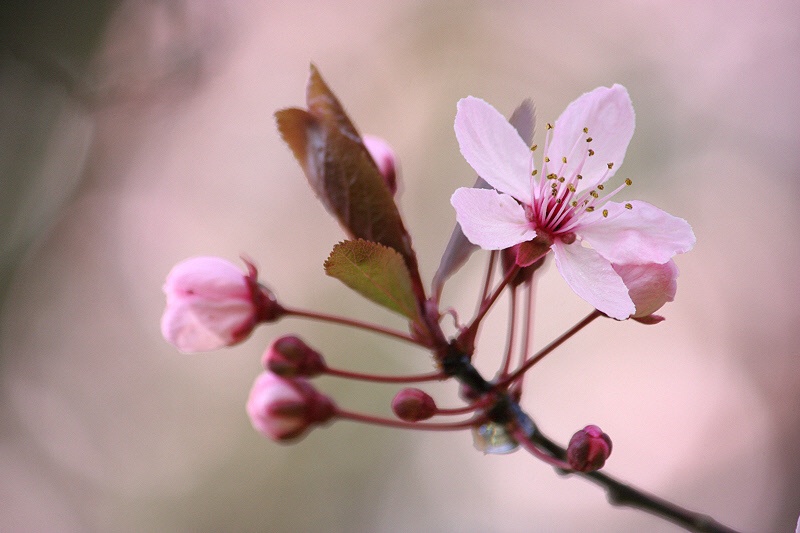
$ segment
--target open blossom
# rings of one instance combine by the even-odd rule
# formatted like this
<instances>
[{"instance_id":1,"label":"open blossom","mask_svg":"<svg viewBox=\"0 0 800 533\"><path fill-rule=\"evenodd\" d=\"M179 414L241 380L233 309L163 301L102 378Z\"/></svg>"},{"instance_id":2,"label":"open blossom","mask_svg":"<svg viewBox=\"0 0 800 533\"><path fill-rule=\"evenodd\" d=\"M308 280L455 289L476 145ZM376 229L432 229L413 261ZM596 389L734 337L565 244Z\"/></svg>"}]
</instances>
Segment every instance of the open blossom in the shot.
<instances>
[{"instance_id":1,"label":"open blossom","mask_svg":"<svg viewBox=\"0 0 800 533\"><path fill-rule=\"evenodd\" d=\"M166 295L166 306L161 323L162 333L165 339L182 351L188 353L213 350L243 341L258 323L277 319L283 311L270 292L257 282L257 272L254 266L248 263L248 272L244 272L230 261L216 257L195 257L183 261L174 266L168 275L163 288Z\"/></svg>"},{"instance_id":2,"label":"open blossom","mask_svg":"<svg viewBox=\"0 0 800 533\"><path fill-rule=\"evenodd\" d=\"M549 124L541 173L535 169L532 148L528 147L508 121L490 105L481 99L469 97L458 102L455 130L462 154L479 175L495 189L460 188L453 194L451 201L464 234L473 243L485 249L499 250L532 241L536 249L553 250L557 269L576 293L599 310L611 317L622 320L636 313L636 307L623 280L611 264L665 264L676 254L691 250L696 238L687 222L642 201L619 203L608 200L632 181L626 180L616 189L606 192L605 185L622 163L634 129L634 111L626 89L619 85L594 89L572 102L553 125Z\"/></svg>"},{"instance_id":3,"label":"open blossom","mask_svg":"<svg viewBox=\"0 0 800 533\"><path fill-rule=\"evenodd\" d=\"M335 406L332 400L319 392L304 378L283 378L271 372L262 372L255 381L249 396L246 408L252 424L255 429L268 438L278 441L286 441L299 437L312 426L329 420L335 415Z\"/></svg>"}]
</instances>

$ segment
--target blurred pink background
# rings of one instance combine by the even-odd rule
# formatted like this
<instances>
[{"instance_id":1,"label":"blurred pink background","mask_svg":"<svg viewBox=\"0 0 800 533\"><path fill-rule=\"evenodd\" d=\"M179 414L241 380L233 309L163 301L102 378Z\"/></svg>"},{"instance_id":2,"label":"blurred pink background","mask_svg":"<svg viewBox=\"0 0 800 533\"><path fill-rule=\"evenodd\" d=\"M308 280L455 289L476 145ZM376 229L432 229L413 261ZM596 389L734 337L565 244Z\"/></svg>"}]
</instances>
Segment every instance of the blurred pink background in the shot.
<instances>
[{"instance_id":1,"label":"blurred pink background","mask_svg":"<svg viewBox=\"0 0 800 533\"><path fill-rule=\"evenodd\" d=\"M634 179L626 198L646 200L692 223L699 242L692 253L676 258L681 271L677 300L662 310L668 321L653 327L607 320L593 324L530 373L524 404L546 432L563 442L587 423L599 424L615 441L607 472L743 531L792 531L800 513L800 275L800 241L795 235L800 164L800 5L796 2L682 2L362 1L296 2L78 1L68 15L46 2L7 4L0 61L0 268L0 531L675 531L676 527L638 512L609 506L602 491L580 479L564 478L525 453L488 457L473 449L470 435L407 433L340 422L315 431L297 445L278 446L252 431L243 407L266 343L281 332L297 332L338 367L398 373L430 371L430 355L400 343L294 319L260 329L246 344L219 353L181 356L159 336L163 278L174 263L190 255L213 254L234 260L244 252L259 264L263 279L288 303L403 326L400 319L373 306L323 274L322 262L343 233L318 203L274 126L274 110L302 104L309 61L316 63L361 130L388 138L402 161L401 205L427 280L432 277L455 220L448 198L456 187L473 184L474 173L460 155L452 128L457 99L475 94L508 114L526 96L534 99L540 124L554 120L571 100L598 85L626 84L637 112L637 129L619 176ZM540 284L535 344L542 346L590 310L550 268ZM344 406L386 414L394 388L323 379L318 383ZM486 258L481 253L445 287L445 302L470 316ZM485 327L476 364L490 374L504 345L505 304ZM455 405L455 386L428 387Z\"/></svg>"}]
</instances>

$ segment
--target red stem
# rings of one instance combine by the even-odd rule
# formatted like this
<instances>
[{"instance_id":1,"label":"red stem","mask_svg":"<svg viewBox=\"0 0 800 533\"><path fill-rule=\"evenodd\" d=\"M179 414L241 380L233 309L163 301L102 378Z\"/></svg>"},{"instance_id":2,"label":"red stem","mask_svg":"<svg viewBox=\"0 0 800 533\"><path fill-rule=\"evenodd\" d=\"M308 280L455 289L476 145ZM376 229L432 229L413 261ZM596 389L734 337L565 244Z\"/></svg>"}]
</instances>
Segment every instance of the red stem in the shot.
<instances>
[{"instance_id":1,"label":"red stem","mask_svg":"<svg viewBox=\"0 0 800 533\"><path fill-rule=\"evenodd\" d=\"M293 316L328 322L335 323L365 330L389 336L427 348L428 346L404 332L350 318L299 309L284 308L284 311L287 316Z\"/></svg>"},{"instance_id":2,"label":"red stem","mask_svg":"<svg viewBox=\"0 0 800 533\"><path fill-rule=\"evenodd\" d=\"M382 383L412 383L446 380L448 376L442 372L438 372L414 375L400 376L385 376L354 372L327 367L324 372L329 375L344 378Z\"/></svg>"},{"instance_id":3,"label":"red stem","mask_svg":"<svg viewBox=\"0 0 800 533\"><path fill-rule=\"evenodd\" d=\"M438 431L450 431L468 429L480 422L481 418L476 417L463 421L451 423L441 423L409 422L379 417L349 411L337 408L335 415L343 419L359 422L402 429L412 429Z\"/></svg>"},{"instance_id":4,"label":"red stem","mask_svg":"<svg viewBox=\"0 0 800 533\"><path fill-rule=\"evenodd\" d=\"M504 387L518 379L528 370L539 361L558 347L594 320L603 315L600 311L595 310L563 334L539 351L536 355L529 359L513 373L499 381L496 386L500 388Z\"/></svg>"}]
</instances>

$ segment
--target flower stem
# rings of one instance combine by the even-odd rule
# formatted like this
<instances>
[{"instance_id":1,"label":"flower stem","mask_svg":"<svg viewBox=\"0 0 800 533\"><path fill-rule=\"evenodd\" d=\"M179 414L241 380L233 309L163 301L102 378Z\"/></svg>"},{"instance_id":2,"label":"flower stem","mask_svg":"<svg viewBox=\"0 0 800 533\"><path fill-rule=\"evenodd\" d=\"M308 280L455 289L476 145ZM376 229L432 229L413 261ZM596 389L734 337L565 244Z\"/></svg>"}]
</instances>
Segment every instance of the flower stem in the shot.
<instances>
[{"instance_id":1,"label":"flower stem","mask_svg":"<svg viewBox=\"0 0 800 533\"><path fill-rule=\"evenodd\" d=\"M497 387L501 388L518 379L528 370L539 361L597 318L604 315L600 311L594 310L583 319L541 350L531 358L526 360L517 370L497 383Z\"/></svg>"},{"instance_id":2,"label":"flower stem","mask_svg":"<svg viewBox=\"0 0 800 533\"><path fill-rule=\"evenodd\" d=\"M436 372L416 375L396 376L385 376L354 372L327 367L323 373L333 376L350 379L383 383L411 383L437 381L447 379L447 376L442 372Z\"/></svg>"},{"instance_id":3,"label":"flower stem","mask_svg":"<svg viewBox=\"0 0 800 533\"><path fill-rule=\"evenodd\" d=\"M509 325L506 343L507 343L499 376L505 376L509 373L511 362L512 353L515 341L515 334L517 318L516 314L517 308L517 291L515 286L510 289L510 307L508 323Z\"/></svg>"},{"instance_id":4,"label":"flower stem","mask_svg":"<svg viewBox=\"0 0 800 533\"><path fill-rule=\"evenodd\" d=\"M306 310L289 308L284 307L284 311L287 316L293 316L334 323L370 331L392 337L424 347L428 346L413 337L409 334L396 330L350 318L344 317Z\"/></svg>"},{"instance_id":5,"label":"flower stem","mask_svg":"<svg viewBox=\"0 0 800 533\"><path fill-rule=\"evenodd\" d=\"M358 413L337 408L336 414L339 418L359 422L402 429L411 429L437 431L450 431L468 429L479 423L480 418L473 418L463 421L451 423L408 422Z\"/></svg>"}]
</instances>

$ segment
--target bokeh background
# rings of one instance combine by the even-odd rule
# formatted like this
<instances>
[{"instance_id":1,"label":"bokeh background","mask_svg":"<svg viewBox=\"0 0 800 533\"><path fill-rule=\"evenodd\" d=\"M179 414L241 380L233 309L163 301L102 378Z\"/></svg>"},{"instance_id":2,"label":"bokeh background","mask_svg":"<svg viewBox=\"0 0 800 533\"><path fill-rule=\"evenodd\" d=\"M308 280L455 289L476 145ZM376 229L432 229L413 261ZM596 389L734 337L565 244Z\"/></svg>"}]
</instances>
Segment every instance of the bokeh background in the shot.
<instances>
[{"instance_id":1,"label":"bokeh background","mask_svg":"<svg viewBox=\"0 0 800 533\"><path fill-rule=\"evenodd\" d=\"M322 272L322 262L343 233L315 199L274 126L273 111L302 104L309 61L315 62L362 131L383 136L393 144L403 164L400 203L429 281L455 221L448 199L454 188L472 184L475 175L459 154L452 127L457 99L470 94L483 97L508 114L524 97L534 98L540 123L554 119L571 100L598 85L626 84L637 112L637 129L619 176L634 179L626 197L647 200L691 222L699 240L694 252L677 258L681 271L678 299L663 310L668 321L652 328L634 323L596 322L547 359L529 377L524 403L545 431L563 442L587 423L599 424L615 441L608 472L743 531L792 531L800 513L800 295L798 217L800 154L800 4L792 0L763 2L659 1L564 2L530 1L210 1L173 0L40 2L3 1L0 15L0 531L599 531L675 531L676 527L632 510L611 508L600 489L576 478L563 478L525 453L484 457L466 433L422 434L336 423L291 446L276 445L252 431L243 407L266 343L281 332L298 332L338 367L400 373L429 371L430 356L404 344L293 319L259 329L247 343L218 353L182 356L159 337L163 278L175 262L192 255L251 256L260 266L263 278L286 303L403 326L398 318L361 300ZM539 347L590 311L550 268L539 284L535 344ZM318 383L344 406L386 414L394 388L322 379ZM486 256L478 254L445 288L445 300L467 318L472 312ZM503 347L505 308L502 304L484 329L477 364L489 374ZM446 406L456 404L454 386L430 387Z\"/></svg>"}]
</instances>

